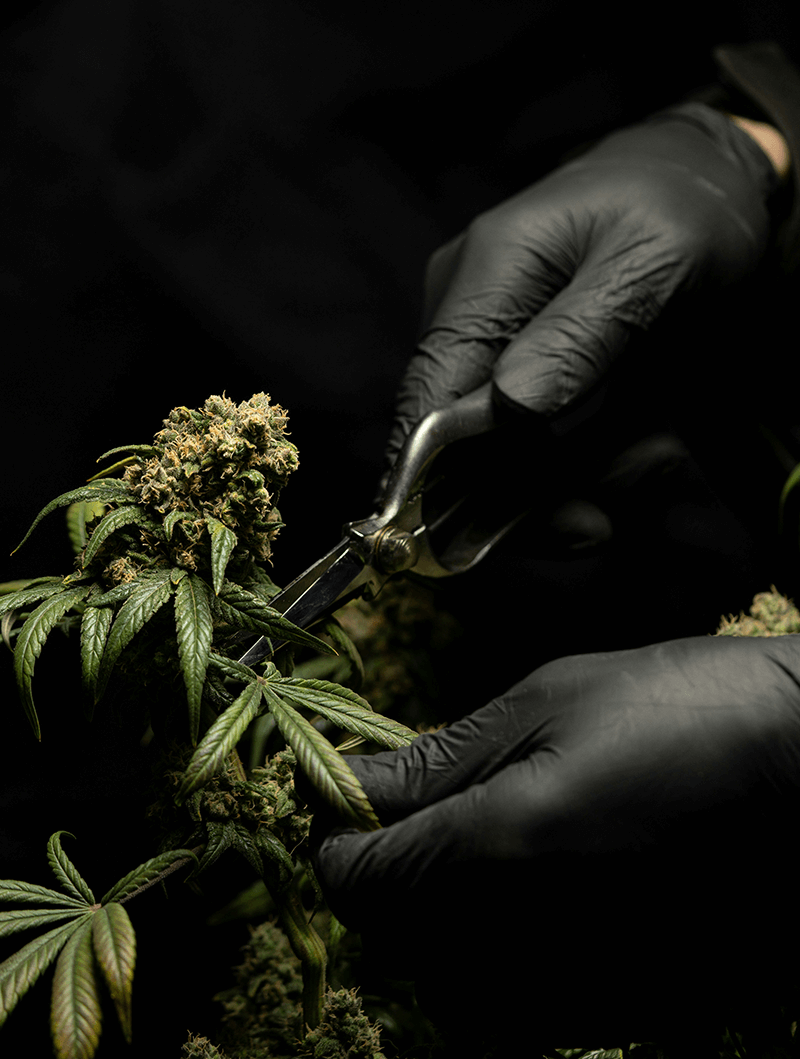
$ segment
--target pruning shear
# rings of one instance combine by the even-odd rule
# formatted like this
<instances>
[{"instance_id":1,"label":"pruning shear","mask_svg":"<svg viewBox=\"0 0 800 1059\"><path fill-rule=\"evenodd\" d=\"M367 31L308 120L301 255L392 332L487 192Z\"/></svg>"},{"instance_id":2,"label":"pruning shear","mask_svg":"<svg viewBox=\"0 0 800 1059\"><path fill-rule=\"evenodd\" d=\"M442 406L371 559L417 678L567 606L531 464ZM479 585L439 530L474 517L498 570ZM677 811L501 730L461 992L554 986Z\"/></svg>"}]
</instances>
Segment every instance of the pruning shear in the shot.
<instances>
[{"instance_id":1,"label":"pruning shear","mask_svg":"<svg viewBox=\"0 0 800 1059\"><path fill-rule=\"evenodd\" d=\"M505 490L506 496L487 500L486 491L492 485L482 473L475 449L459 449L461 443L475 442L496 429L490 382L476 391L422 418L407 439L388 477L379 512L366 519L345 524L341 541L269 601L271 606L298 627L305 628L357 596L374 599L388 579L399 574L438 579L465 572L478 563L527 512L519 504L518 490ZM263 635L239 659L250 667L274 653L281 641ZM441 459L453 453L456 462Z\"/></svg>"}]
</instances>

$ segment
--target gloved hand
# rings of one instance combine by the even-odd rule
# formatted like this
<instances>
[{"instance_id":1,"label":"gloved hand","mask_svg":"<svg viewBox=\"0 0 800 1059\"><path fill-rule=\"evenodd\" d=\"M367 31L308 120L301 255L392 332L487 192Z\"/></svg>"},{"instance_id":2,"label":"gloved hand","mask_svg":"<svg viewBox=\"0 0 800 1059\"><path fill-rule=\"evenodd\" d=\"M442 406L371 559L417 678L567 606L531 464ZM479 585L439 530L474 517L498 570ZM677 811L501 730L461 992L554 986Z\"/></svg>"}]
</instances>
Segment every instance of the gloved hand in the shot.
<instances>
[{"instance_id":1,"label":"gloved hand","mask_svg":"<svg viewBox=\"0 0 800 1059\"><path fill-rule=\"evenodd\" d=\"M632 650L570 657L548 663L485 707L435 734L424 734L403 750L348 758L385 827L367 834L341 827L314 835L316 870L330 907L340 920L397 963L396 977L415 977L421 1000L435 1020L492 1036L494 1027L540 1029L559 1047L599 1045L597 1033L654 1033L678 1019L719 1014L729 1004L746 1006L788 972L787 946L794 945L796 837L800 805L800 635L759 639L722 637L688 638Z\"/></svg>"},{"instance_id":2,"label":"gloved hand","mask_svg":"<svg viewBox=\"0 0 800 1059\"><path fill-rule=\"evenodd\" d=\"M391 462L411 428L426 413L493 379L497 401L547 422L574 407L603 380L635 329L649 329L676 296L720 288L750 275L762 257L769 237L768 197L777 185L776 173L761 148L726 116L698 102L661 111L649 120L609 136L580 157L474 221L467 232L434 254L428 269L423 333L399 390L397 414L386 452Z\"/></svg>"}]
</instances>

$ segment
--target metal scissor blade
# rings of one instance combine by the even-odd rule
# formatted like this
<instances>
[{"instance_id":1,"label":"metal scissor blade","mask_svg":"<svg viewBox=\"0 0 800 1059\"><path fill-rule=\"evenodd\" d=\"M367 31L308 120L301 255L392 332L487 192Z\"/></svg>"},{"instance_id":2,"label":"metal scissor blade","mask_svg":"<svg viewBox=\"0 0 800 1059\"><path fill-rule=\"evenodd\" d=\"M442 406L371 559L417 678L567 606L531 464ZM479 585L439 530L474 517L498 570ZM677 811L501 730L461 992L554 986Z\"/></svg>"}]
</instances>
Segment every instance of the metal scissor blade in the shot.
<instances>
[{"instance_id":1,"label":"metal scissor blade","mask_svg":"<svg viewBox=\"0 0 800 1059\"><path fill-rule=\"evenodd\" d=\"M293 581L270 601L270 605L299 627L304 628L351 597L370 579L371 571L363 558L350 545L345 538L324 557ZM273 653L283 641L262 635L238 661L250 667Z\"/></svg>"}]
</instances>

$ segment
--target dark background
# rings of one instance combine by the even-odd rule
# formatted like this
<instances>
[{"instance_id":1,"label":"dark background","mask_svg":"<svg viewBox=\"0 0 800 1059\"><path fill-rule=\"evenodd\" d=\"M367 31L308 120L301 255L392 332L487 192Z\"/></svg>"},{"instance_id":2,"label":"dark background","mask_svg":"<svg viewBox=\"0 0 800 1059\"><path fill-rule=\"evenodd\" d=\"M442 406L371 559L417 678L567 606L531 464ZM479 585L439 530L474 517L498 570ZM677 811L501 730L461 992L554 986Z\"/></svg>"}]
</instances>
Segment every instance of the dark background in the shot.
<instances>
[{"instance_id":1,"label":"dark background","mask_svg":"<svg viewBox=\"0 0 800 1059\"><path fill-rule=\"evenodd\" d=\"M2 319L3 495L0 544L7 555L43 504L93 474L95 457L114 445L149 440L171 407L224 391L238 401L264 389L288 409L302 464L280 503L287 526L276 547L275 580L284 583L336 541L342 522L369 514L400 375L415 340L426 257L481 212L552 168L565 151L672 102L715 77L709 49L719 42L776 39L791 51L797 41L788 3L623 6L509 2L398 4L196 0L67 0L20 9L0 41L3 76ZM671 382L667 410L681 414L697 462L626 508L615 544L600 555L555 561L527 554L523 532L473 577L447 589L446 602L472 630L465 653L449 660L442 716L462 714L551 656L713 631L720 614L739 609L772 582L793 593L794 555L774 546L775 502L783 474L763 448L756 425L771 410L790 417L797 346L785 329L793 306L784 289L771 303L756 285L684 318L640 346ZM87 876L115 797L135 801L135 767L99 741L90 772L69 755L74 705L62 698L67 681L42 675L43 746L17 750L27 737L9 679L2 684L9 766L2 806L6 827L4 875L49 880L40 868L55 799L81 841L72 851ZM177 1007L176 1026L198 1028L210 994L227 980L205 981L198 955L175 963L192 969L183 996L174 967L144 951L142 961L157 984L140 986L141 1048L155 994ZM19 552L1 563L0 580L66 572L71 559L57 514ZM137 863L110 851L103 879ZM534 470L524 466L519 488L535 489ZM193 908L175 937L192 934ZM492 633L492 621L504 622L506 640Z\"/></svg>"},{"instance_id":2,"label":"dark background","mask_svg":"<svg viewBox=\"0 0 800 1059\"><path fill-rule=\"evenodd\" d=\"M725 4L724 15L705 5L676 4L653 10L646 27L612 7L516 2L404 5L273 3L70 2L37 5L4 33L2 55L6 96L4 140L3 251L5 490L0 537L10 552L41 505L91 474L96 456L113 445L149 439L169 409L223 390L238 401L263 388L289 410L302 464L281 505L288 526L277 550L277 580L286 580L337 536L342 521L369 513L397 382L415 339L425 259L478 213L550 169L567 149L671 102L714 77L709 50L719 40L776 39L794 42L785 4ZM62 570L66 557L58 516L2 568L8 578Z\"/></svg>"}]
</instances>

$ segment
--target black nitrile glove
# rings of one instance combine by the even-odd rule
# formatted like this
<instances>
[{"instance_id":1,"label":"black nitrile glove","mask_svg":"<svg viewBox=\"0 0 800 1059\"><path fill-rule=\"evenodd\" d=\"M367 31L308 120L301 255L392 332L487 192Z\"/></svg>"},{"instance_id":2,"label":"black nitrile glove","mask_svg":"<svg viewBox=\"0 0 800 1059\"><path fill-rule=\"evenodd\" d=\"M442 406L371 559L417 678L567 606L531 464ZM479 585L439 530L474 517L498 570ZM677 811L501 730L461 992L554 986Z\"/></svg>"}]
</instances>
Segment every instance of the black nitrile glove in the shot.
<instances>
[{"instance_id":1,"label":"black nitrile glove","mask_svg":"<svg viewBox=\"0 0 800 1059\"><path fill-rule=\"evenodd\" d=\"M548 663L487 706L402 750L349 759L385 828L368 834L342 828L315 837L317 873L333 913L395 966L394 977L415 977L421 1000L436 1022L486 1033L544 1032L557 1047L616 1045L643 1037L597 1040L604 1033L654 1034L699 1016L741 1019L762 994L773 1000L775 985L791 977L796 915L796 837L800 813L800 635L759 639L723 637L688 638L627 651L570 657Z\"/></svg>"},{"instance_id":2,"label":"black nitrile glove","mask_svg":"<svg viewBox=\"0 0 800 1059\"><path fill-rule=\"evenodd\" d=\"M424 330L398 394L397 416L386 453L392 461L407 433L426 412L445 405L493 378L497 401L546 423L575 406L603 380L635 329L649 329L676 296L722 288L751 274L763 256L771 227L766 203L778 180L769 160L755 142L724 115L701 103L689 103L662 111L643 123L617 132L528 189L477 218L466 232L434 255L428 269Z\"/></svg>"}]
</instances>

